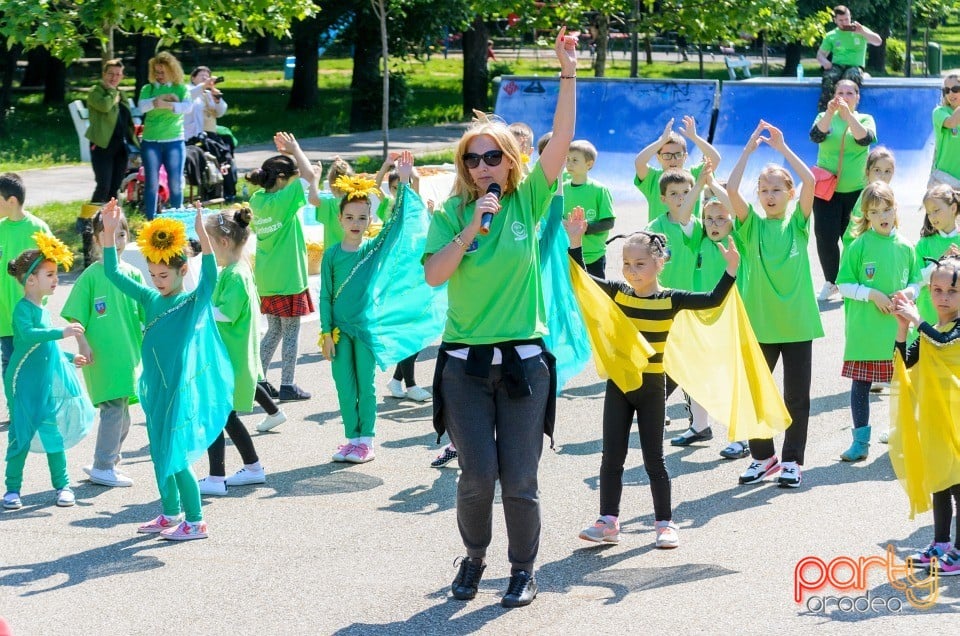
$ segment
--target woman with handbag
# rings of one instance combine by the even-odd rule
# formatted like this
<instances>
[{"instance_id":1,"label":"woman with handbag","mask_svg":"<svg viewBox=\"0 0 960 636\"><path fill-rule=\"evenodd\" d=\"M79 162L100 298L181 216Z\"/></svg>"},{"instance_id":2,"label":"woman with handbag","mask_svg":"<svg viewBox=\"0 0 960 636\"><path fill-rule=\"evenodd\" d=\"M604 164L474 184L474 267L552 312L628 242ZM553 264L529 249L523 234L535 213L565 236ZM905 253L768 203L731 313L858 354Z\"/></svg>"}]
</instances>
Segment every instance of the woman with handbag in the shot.
<instances>
[{"instance_id":1,"label":"woman with handbag","mask_svg":"<svg viewBox=\"0 0 960 636\"><path fill-rule=\"evenodd\" d=\"M833 99L828 103L826 111L819 113L810 132L811 141L819 145L816 165L812 168L817 180L815 200L813 205L814 225L818 255L826 282L817 297L822 302L840 296L836 281L840 260L840 240L849 222L850 215L866 183L866 162L870 145L876 141L876 127L872 116L857 112L860 95L858 86L850 80L841 80L836 86Z\"/></svg>"},{"instance_id":2,"label":"woman with handbag","mask_svg":"<svg viewBox=\"0 0 960 636\"><path fill-rule=\"evenodd\" d=\"M935 137L935 153L927 188L929 190L938 185L945 184L956 190L960 190L960 131L960 74L953 73L943 77L942 102L934 109L932 114Z\"/></svg>"}]
</instances>

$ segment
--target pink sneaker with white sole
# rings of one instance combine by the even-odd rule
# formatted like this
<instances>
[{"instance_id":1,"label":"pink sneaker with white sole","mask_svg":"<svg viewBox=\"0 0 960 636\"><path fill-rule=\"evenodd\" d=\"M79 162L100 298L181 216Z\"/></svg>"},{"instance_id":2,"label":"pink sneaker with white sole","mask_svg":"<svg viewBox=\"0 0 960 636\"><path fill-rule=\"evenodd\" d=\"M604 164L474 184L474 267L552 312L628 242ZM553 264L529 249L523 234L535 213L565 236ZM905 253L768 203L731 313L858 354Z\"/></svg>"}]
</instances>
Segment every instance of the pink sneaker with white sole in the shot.
<instances>
[{"instance_id":1,"label":"pink sneaker with white sole","mask_svg":"<svg viewBox=\"0 0 960 636\"><path fill-rule=\"evenodd\" d=\"M150 522L139 526L137 533L154 534L158 534L166 530L174 528L182 521L182 516L172 517L167 517L162 514Z\"/></svg>"},{"instance_id":2,"label":"pink sneaker with white sole","mask_svg":"<svg viewBox=\"0 0 960 636\"><path fill-rule=\"evenodd\" d=\"M362 443L355 446L344 458L347 462L360 464L361 463L365 463L375 459L375 454L372 447Z\"/></svg>"},{"instance_id":3,"label":"pink sneaker with white sole","mask_svg":"<svg viewBox=\"0 0 960 636\"><path fill-rule=\"evenodd\" d=\"M207 538L207 525L205 521L193 522L183 521L174 528L168 529L160 533L162 539L181 541Z\"/></svg>"}]
</instances>

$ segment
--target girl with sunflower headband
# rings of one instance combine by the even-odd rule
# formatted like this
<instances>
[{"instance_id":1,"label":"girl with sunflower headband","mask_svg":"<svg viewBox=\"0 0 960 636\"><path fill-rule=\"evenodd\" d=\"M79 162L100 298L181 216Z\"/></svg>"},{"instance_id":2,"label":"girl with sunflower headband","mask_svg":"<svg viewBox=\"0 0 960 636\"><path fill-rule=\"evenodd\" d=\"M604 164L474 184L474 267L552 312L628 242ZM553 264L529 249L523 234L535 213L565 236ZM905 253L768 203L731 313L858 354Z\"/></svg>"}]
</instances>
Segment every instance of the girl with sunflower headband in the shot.
<instances>
[{"instance_id":1,"label":"girl with sunflower headband","mask_svg":"<svg viewBox=\"0 0 960 636\"><path fill-rule=\"evenodd\" d=\"M364 236L373 212L370 196L379 192L374 180L358 177L340 177L336 186L346 193L341 203L340 219L345 235L341 242L325 250L321 266L320 311L322 352L331 365L344 425L346 442L338 447L332 460L361 463L375 459L373 443L376 414L375 365L385 369L415 353L435 339L440 331L445 308L444 295L429 288L424 281L421 268L415 265L425 244L429 216L421 199L408 185L413 169L413 155L405 150L398 158L398 171L402 181L393 213L375 239L365 241Z\"/></svg>"},{"instance_id":2,"label":"girl with sunflower headband","mask_svg":"<svg viewBox=\"0 0 960 636\"><path fill-rule=\"evenodd\" d=\"M22 507L20 495L26 458L29 451L46 453L53 487L57 490L56 506L74 506L75 498L69 484L65 452L87 434L93 422L94 410L80 385L72 365L79 367L89 362L84 356L62 352L56 342L62 338L80 336L84 331L81 325L70 325L62 329L52 328L49 312L42 306L44 297L52 295L57 287L59 265L70 268L73 258L69 249L55 237L37 231L32 238L39 248L26 250L7 264L7 272L24 287L25 295L13 309L13 356L4 378L6 398L11 414L6 461L4 509L18 509Z\"/></svg>"},{"instance_id":3,"label":"girl with sunflower headband","mask_svg":"<svg viewBox=\"0 0 960 636\"><path fill-rule=\"evenodd\" d=\"M183 223L160 216L142 227L137 241L148 263L150 277L157 289L150 289L120 273L114 239L119 223L120 210L114 200L102 209L105 266L107 278L125 294L133 298L144 307L146 324L142 347L143 368L139 385L139 397L145 413L148 438L163 510L161 515L138 528L139 533L158 534L171 541L207 538L207 525L203 520L198 483L190 466L217 439L232 408L234 374L214 321L211 299L217 279L216 263L199 207L196 212L195 228L203 253L201 275L196 289L188 294L183 291L183 279L187 272L187 259L192 253Z\"/></svg>"},{"instance_id":4,"label":"girl with sunflower headband","mask_svg":"<svg viewBox=\"0 0 960 636\"><path fill-rule=\"evenodd\" d=\"M272 397L282 402L308 399L312 396L294 383L298 352L301 317L313 313L314 306L308 287L306 245L301 217L298 212L308 201L314 205L320 205L317 188L321 166L313 167L292 134L279 131L273 139L280 154L270 158L247 176L248 181L263 188L252 195L248 203L254 214L252 227L257 237L256 255L254 275L260 300L260 312L266 316L268 328L261 343L260 356L265 378L261 385ZM283 344L281 352L282 364L280 390L275 389L266 379L271 361L282 339Z\"/></svg>"}]
</instances>

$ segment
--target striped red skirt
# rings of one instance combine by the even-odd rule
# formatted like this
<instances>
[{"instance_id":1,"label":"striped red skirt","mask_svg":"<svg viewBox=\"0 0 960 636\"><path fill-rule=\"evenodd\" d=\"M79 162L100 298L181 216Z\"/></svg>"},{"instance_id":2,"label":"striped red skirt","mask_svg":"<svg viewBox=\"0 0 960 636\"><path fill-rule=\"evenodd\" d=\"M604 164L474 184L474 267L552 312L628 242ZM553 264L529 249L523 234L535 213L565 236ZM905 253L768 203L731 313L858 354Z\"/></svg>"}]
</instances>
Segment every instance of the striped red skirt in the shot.
<instances>
[{"instance_id":1,"label":"striped red skirt","mask_svg":"<svg viewBox=\"0 0 960 636\"><path fill-rule=\"evenodd\" d=\"M316 311L308 289L304 291L298 294L290 295L280 295L266 296L261 298L260 310L262 314L267 314L282 317L296 317L308 315Z\"/></svg>"},{"instance_id":2,"label":"striped red skirt","mask_svg":"<svg viewBox=\"0 0 960 636\"><path fill-rule=\"evenodd\" d=\"M893 369L893 365L892 360L879 360L877 361L845 361L842 370L842 376L856 381L877 382L890 382L892 377Z\"/></svg>"}]
</instances>

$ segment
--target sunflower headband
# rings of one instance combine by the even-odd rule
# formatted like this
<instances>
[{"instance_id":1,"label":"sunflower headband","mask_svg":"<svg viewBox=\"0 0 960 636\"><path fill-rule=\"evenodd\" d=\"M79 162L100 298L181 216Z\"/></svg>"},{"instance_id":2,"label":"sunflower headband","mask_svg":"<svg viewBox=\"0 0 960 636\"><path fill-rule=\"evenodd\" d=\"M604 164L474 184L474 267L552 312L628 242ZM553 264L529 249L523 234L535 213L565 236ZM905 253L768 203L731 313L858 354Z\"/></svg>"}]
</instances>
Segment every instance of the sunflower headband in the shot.
<instances>
[{"instance_id":1,"label":"sunflower headband","mask_svg":"<svg viewBox=\"0 0 960 636\"><path fill-rule=\"evenodd\" d=\"M187 238L186 227L182 221L162 217L158 217L144 224L137 237L137 243L148 262L169 264L170 260L183 254L188 242Z\"/></svg>"},{"instance_id":2,"label":"sunflower headband","mask_svg":"<svg viewBox=\"0 0 960 636\"><path fill-rule=\"evenodd\" d=\"M379 194L379 189L375 181L372 179L361 176L354 176L342 175L336 179L333 186L346 193L347 200L350 201L369 198L369 196Z\"/></svg>"},{"instance_id":3,"label":"sunflower headband","mask_svg":"<svg viewBox=\"0 0 960 636\"><path fill-rule=\"evenodd\" d=\"M23 277L24 281L30 276L40 263L47 260L52 261L58 265L63 267L65 271L69 271L73 263L73 255L69 248L59 239L54 236L37 231L31 237L37 245L40 255L29 267Z\"/></svg>"}]
</instances>

